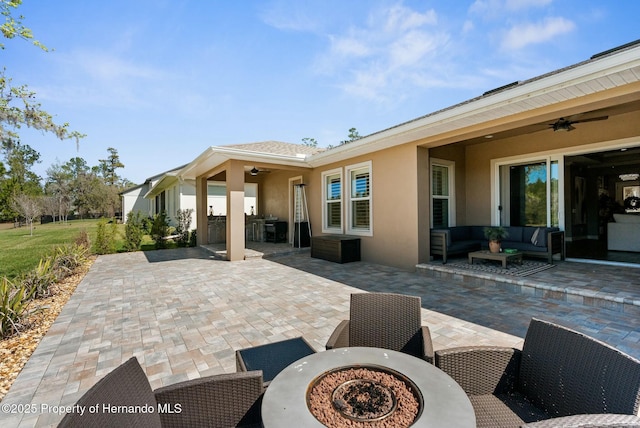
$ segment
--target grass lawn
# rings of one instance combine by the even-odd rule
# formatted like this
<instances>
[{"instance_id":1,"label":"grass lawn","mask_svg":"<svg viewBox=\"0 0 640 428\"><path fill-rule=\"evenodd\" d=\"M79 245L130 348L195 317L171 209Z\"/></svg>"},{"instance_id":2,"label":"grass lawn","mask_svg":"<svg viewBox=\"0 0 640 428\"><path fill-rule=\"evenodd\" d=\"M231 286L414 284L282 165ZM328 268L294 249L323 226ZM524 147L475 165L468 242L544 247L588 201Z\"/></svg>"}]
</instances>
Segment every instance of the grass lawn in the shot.
<instances>
[{"instance_id":1,"label":"grass lawn","mask_svg":"<svg viewBox=\"0 0 640 428\"><path fill-rule=\"evenodd\" d=\"M75 220L64 223L35 224L32 237L30 233L30 228L26 226L20 228L6 227L0 228L0 277L5 276L12 279L35 268L38 264L41 258L49 254L58 246L69 243L73 243L82 230L86 231L91 243L95 241L98 220ZM117 225L121 236L118 248L122 247L124 239L124 225Z\"/></svg>"}]
</instances>

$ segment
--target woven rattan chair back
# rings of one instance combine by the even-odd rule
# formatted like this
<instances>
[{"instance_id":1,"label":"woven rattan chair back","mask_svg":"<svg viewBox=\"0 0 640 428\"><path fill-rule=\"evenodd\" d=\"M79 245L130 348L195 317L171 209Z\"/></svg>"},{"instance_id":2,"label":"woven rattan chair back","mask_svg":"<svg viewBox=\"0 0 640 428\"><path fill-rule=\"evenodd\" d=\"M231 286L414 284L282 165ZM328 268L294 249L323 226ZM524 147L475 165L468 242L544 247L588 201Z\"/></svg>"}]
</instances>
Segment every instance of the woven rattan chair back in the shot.
<instances>
[{"instance_id":1,"label":"woven rattan chair back","mask_svg":"<svg viewBox=\"0 0 640 428\"><path fill-rule=\"evenodd\" d=\"M86 409L95 405L99 411L91 412L87 411L83 414L75 413L68 413L58 426L63 428L72 427L84 428L91 427L161 427L161 420L156 408L156 400L146 375L135 357L130 359L109 373L86 392L76 404ZM147 412L103 411L102 405L118 406L150 406L153 411Z\"/></svg>"},{"instance_id":2,"label":"woven rattan chair back","mask_svg":"<svg viewBox=\"0 0 640 428\"><path fill-rule=\"evenodd\" d=\"M523 348L518 389L533 403L554 417L587 413L606 413L637 414L640 400L640 362L610 346L580 333L549 322L533 319L527 331Z\"/></svg>"},{"instance_id":3,"label":"woven rattan chair back","mask_svg":"<svg viewBox=\"0 0 640 428\"><path fill-rule=\"evenodd\" d=\"M349 328L350 346L378 347L408 353L413 355L420 356L420 340L419 333L421 325L421 297L387 293L357 293L351 295L350 308L350 323Z\"/></svg>"}]
</instances>

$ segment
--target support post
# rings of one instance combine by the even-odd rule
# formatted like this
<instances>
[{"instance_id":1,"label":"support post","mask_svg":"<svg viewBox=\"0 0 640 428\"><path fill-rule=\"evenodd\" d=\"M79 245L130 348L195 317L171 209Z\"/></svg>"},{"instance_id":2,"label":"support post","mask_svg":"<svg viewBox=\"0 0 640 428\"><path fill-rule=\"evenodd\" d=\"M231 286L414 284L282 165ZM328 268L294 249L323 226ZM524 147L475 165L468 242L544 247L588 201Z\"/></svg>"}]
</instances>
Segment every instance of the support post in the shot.
<instances>
[{"instance_id":1,"label":"support post","mask_svg":"<svg viewBox=\"0 0 640 428\"><path fill-rule=\"evenodd\" d=\"M196 216L197 244L200 245L208 244L208 229L207 204L207 198L208 194L207 187L207 176L200 176L196 178Z\"/></svg>"},{"instance_id":2,"label":"support post","mask_svg":"<svg viewBox=\"0 0 640 428\"><path fill-rule=\"evenodd\" d=\"M227 207L226 230L226 238L227 260L232 261L244 260L245 242L244 192L244 166L242 162L231 160L229 166L226 172L227 182Z\"/></svg>"}]
</instances>

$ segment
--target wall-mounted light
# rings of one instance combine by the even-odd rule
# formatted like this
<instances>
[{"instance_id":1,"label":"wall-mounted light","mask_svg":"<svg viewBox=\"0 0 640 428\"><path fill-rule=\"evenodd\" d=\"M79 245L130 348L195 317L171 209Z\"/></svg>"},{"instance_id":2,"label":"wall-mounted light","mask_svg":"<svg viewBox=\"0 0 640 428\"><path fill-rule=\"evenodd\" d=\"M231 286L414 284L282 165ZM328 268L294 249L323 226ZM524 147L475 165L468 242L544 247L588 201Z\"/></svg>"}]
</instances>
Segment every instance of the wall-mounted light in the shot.
<instances>
[{"instance_id":1,"label":"wall-mounted light","mask_svg":"<svg viewBox=\"0 0 640 428\"><path fill-rule=\"evenodd\" d=\"M259 170L255 167L254 167L250 170L250 174L253 176L257 176L259 172Z\"/></svg>"}]
</instances>

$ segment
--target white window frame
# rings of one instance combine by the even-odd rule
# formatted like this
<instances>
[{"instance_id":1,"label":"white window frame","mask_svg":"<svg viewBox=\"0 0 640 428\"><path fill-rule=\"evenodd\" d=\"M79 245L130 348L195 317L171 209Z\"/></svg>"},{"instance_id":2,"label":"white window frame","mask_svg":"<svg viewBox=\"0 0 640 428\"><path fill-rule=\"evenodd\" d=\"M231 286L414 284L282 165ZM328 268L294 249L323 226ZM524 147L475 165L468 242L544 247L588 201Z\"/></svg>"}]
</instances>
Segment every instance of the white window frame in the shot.
<instances>
[{"instance_id":1,"label":"white window frame","mask_svg":"<svg viewBox=\"0 0 640 428\"><path fill-rule=\"evenodd\" d=\"M322 184L322 233L329 233L342 234L344 230L344 194L345 196L344 176L342 168L338 168L322 172L321 176ZM327 177L338 175L340 179L341 189L340 201L332 200L333 201L328 200L327 187ZM328 212L327 208L329 203L339 203L341 216L340 221L340 228L330 227L327 223L327 218Z\"/></svg>"},{"instance_id":2,"label":"white window frame","mask_svg":"<svg viewBox=\"0 0 640 428\"><path fill-rule=\"evenodd\" d=\"M430 205L429 209L430 213L430 227L433 228L433 199L445 199L449 201L448 220L449 227L452 227L456 225L455 183L455 161L432 158L430 160L430 183L429 187L430 199ZM449 195L447 196L433 195L433 166L439 166L446 167L448 172Z\"/></svg>"},{"instance_id":3,"label":"white window frame","mask_svg":"<svg viewBox=\"0 0 640 428\"><path fill-rule=\"evenodd\" d=\"M346 226L347 234L365 236L373 236L373 181L372 162L370 161L352 165L345 167L345 183L343 197L346 207ZM352 172L361 169L367 169L369 174L369 193L367 197L357 198L352 198L351 177ZM369 229L354 228L352 222L352 202L355 200L369 200Z\"/></svg>"}]
</instances>

